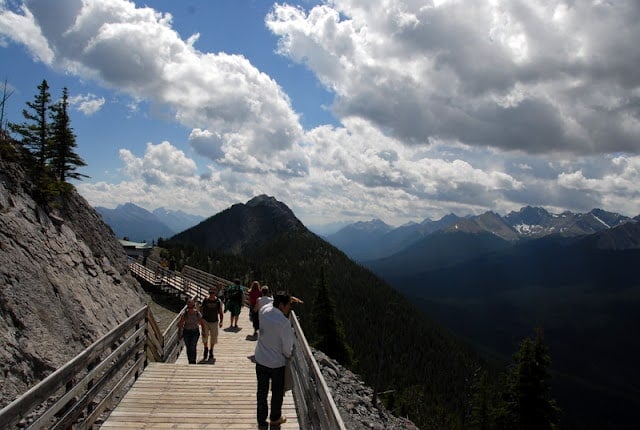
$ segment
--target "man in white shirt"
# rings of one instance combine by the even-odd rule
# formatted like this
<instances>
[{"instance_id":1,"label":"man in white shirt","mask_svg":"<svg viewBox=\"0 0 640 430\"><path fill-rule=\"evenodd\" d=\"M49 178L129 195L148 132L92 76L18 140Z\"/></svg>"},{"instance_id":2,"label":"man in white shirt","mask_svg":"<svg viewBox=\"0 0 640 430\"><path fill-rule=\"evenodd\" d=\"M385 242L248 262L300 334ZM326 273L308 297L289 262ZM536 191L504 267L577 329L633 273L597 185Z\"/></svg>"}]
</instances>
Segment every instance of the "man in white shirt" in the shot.
<instances>
[{"instance_id":1,"label":"man in white shirt","mask_svg":"<svg viewBox=\"0 0 640 430\"><path fill-rule=\"evenodd\" d=\"M270 381L271 383L271 402L270 421L272 428L286 422L286 418L281 414L284 392L284 381L286 360L291 357L294 339L293 330L288 317L291 307L291 296L283 293L277 293L274 298L273 303L267 303L259 309L259 326L260 333L255 351L257 383L257 421L260 429L266 429L268 410L267 399Z\"/></svg>"}]
</instances>

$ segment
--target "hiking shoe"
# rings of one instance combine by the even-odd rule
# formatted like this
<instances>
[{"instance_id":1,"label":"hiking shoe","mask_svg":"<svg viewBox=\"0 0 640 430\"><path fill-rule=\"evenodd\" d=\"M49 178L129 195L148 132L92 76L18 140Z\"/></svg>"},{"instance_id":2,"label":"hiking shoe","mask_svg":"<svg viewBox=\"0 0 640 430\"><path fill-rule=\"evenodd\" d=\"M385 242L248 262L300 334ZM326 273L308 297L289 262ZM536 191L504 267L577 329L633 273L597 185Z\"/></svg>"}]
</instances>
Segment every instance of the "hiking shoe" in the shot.
<instances>
[{"instance_id":1,"label":"hiking shoe","mask_svg":"<svg viewBox=\"0 0 640 430\"><path fill-rule=\"evenodd\" d=\"M284 416L282 416L276 420L271 420L270 422L271 426L278 426L286 422L287 420L288 419Z\"/></svg>"}]
</instances>

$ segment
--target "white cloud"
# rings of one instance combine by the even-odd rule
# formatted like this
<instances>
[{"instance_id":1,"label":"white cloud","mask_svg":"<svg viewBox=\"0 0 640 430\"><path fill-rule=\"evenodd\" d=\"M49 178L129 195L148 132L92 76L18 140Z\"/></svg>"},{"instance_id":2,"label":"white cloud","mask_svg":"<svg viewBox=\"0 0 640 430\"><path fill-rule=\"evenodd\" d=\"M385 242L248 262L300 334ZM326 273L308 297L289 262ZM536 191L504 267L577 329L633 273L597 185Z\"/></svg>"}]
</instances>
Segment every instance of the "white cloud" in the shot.
<instances>
[{"instance_id":1,"label":"white cloud","mask_svg":"<svg viewBox=\"0 0 640 430\"><path fill-rule=\"evenodd\" d=\"M167 205L207 216L263 192L288 204L306 222L380 218L396 224L441 216L453 211L459 214L515 210L527 204L581 211L598 206L632 215L639 213L637 184L640 125L640 53L634 41L640 39L640 4L632 0L594 4L587 2L500 0L485 1L331 0L308 11L277 3L265 23L279 39L278 53L307 67L335 97L332 109L339 124L303 130L288 95L272 77L257 69L242 55L199 51L198 32L183 40L173 26L173 17L124 0L31 1L28 9L0 10L0 36L27 46L35 58L55 68L130 96L132 113L146 106L158 107L190 131L188 142L192 150L182 150L170 143L148 144L143 156L121 148L123 178L119 184L79 184L80 189L93 205L131 201L151 209ZM89 94L73 101L88 116L104 106L104 99ZM195 165L198 155L211 162L207 167Z\"/></svg>"},{"instance_id":2,"label":"white cloud","mask_svg":"<svg viewBox=\"0 0 640 430\"><path fill-rule=\"evenodd\" d=\"M513 1L441 2L431 7L428 2L387 0L375 2L364 0L335 0L306 12L285 4L276 4L266 23L279 38L279 52L295 62L305 64L325 86L336 92L334 111L339 117L360 116L388 131L406 144L425 144L436 138L460 141L472 145L521 150L532 154L564 152L592 154L620 151L638 153L640 149L637 138L640 122L638 113L640 76L637 72L640 54L633 41L640 38L640 3L630 0L592 5L587 2L573 2L569 8L563 1Z\"/></svg>"},{"instance_id":3,"label":"white cloud","mask_svg":"<svg viewBox=\"0 0 640 430\"><path fill-rule=\"evenodd\" d=\"M618 156L608 160L609 167L603 174L588 176L581 169L559 174L558 179L558 185L567 189L590 195L604 207L614 208L623 213L636 214L640 212L637 202L640 198L640 190L637 185L640 178L640 156L629 157L625 156Z\"/></svg>"},{"instance_id":4,"label":"white cloud","mask_svg":"<svg viewBox=\"0 0 640 430\"><path fill-rule=\"evenodd\" d=\"M484 171L475 168L469 163L460 159L446 160L439 157L443 156L435 151L428 156L427 145L410 147L406 147L397 139L386 136L368 122L353 117L345 121L346 127L338 129L327 127L321 127L311 131L308 136L314 141L311 157L322 171L337 170L347 178L372 186L386 186L416 190L422 190L427 193L436 193L440 190L456 188L465 182L473 182L488 190L507 189L520 189L522 185L508 175L497 171Z\"/></svg>"},{"instance_id":5,"label":"white cloud","mask_svg":"<svg viewBox=\"0 0 640 430\"><path fill-rule=\"evenodd\" d=\"M93 94L87 94L81 95L73 96L69 98L69 102L70 106L74 106L85 115L90 116L92 115L101 109L105 103L105 99L102 97L98 97Z\"/></svg>"},{"instance_id":6,"label":"white cloud","mask_svg":"<svg viewBox=\"0 0 640 430\"><path fill-rule=\"evenodd\" d=\"M19 11L14 12L9 9L5 9L8 5L3 2L0 6L0 34L18 43L23 44L28 47L33 57L42 62L50 65L54 57L54 52L50 47L47 40L43 35L41 30L35 22L34 17L30 10L25 7L21 7Z\"/></svg>"},{"instance_id":7,"label":"white cloud","mask_svg":"<svg viewBox=\"0 0 640 430\"><path fill-rule=\"evenodd\" d=\"M189 135L189 141L191 145L197 153L214 161L224 158L224 154L221 147L223 143L221 137L216 133L206 130L202 130L199 128L194 128Z\"/></svg>"},{"instance_id":8,"label":"white cloud","mask_svg":"<svg viewBox=\"0 0 640 430\"><path fill-rule=\"evenodd\" d=\"M460 147L457 154L432 148L405 147L392 138L383 136L363 120L352 120L347 123L357 134L344 128L318 127L308 133L309 158L313 160L305 177L269 175L254 170L232 171L227 168L212 168L208 174L199 176L194 160L166 141L156 145L149 143L144 154L140 158L128 150L121 150L123 165L121 183L78 184L78 188L92 204L110 207L129 200L151 210L159 206L176 207L208 217L238 202L243 202L258 194L272 195L289 205L306 224L321 223L331 219L366 220L377 217L397 226L410 220L420 221L427 217L434 219L451 212L461 215L491 210L504 214L528 204L543 206L553 211L559 208L580 211L601 207L634 216L640 212L636 203L640 197L636 185L640 169L640 157L617 156L604 160L600 157L578 157L571 161L549 163L547 156L529 158L528 168L521 168L518 157L507 157L499 164L493 163L489 154L474 165L463 159L479 151L469 147ZM500 164L514 168L512 172L499 168Z\"/></svg>"},{"instance_id":9,"label":"white cloud","mask_svg":"<svg viewBox=\"0 0 640 430\"><path fill-rule=\"evenodd\" d=\"M10 35L16 25L30 30L28 35L10 36L37 52L41 60L81 77L100 80L106 86L122 91L137 99L145 99L171 107L176 120L189 127L215 131L222 143L220 147L226 155L219 161L233 168L252 168L281 171L287 174L304 174L303 160L295 146L302 135L302 129L288 97L274 80L258 70L242 56L223 53L203 53L194 48L195 35L184 41L172 27L172 17L124 0L106 2L94 0L52 3L47 0L33 0L21 13L2 11L3 22L16 22L0 27L4 34ZM42 46L45 41L52 47L46 56ZM248 158L241 154L252 154ZM35 37L39 34L47 38Z\"/></svg>"},{"instance_id":10,"label":"white cloud","mask_svg":"<svg viewBox=\"0 0 640 430\"><path fill-rule=\"evenodd\" d=\"M129 150L123 149L120 150L121 157L125 164L125 170L129 176L143 178L147 184L154 185L165 186L177 183L186 183L197 178L197 170L195 162L191 159L187 158L183 152L166 141L155 146L151 143L147 143L146 153L142 159L135 157Z\"/></svg>"}]
</instances>

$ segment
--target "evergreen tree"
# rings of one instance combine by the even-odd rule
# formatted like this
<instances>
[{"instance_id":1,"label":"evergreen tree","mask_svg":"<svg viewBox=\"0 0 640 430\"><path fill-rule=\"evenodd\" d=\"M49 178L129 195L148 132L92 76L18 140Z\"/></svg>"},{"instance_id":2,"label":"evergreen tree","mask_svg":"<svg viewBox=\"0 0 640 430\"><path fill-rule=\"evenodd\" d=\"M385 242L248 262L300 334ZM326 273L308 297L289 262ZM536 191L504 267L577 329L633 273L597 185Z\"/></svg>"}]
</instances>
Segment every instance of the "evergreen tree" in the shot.
<instances>
[{"instance_id":1,"label":"evergreen tree","mask_svg":"<svg viewBox=\"0 0 640 430\"><path fill-rule=\"evenodd\" d=\"M41 84L37 87L39 91L32 102L27 102L28 109L23 109L22 114L26 121L20 124L9 123L9 127L12 132L20 135L20 142L35 158L35 166L31 166L35 171L36 177L42 179L40 175L45 174L45 171L48 149L51 143L51 127L47 121L51 98L47 81L43 80Z\"/></svg>"},{"instance_id":2,"label":"evergreen tree","mask_svg":"<svg viewBox=\"0 0 640 430\"><path fill-rule=\"evenodd\" d=\"M70 125L70 120L68 114L68 92L67 87L63 88L62 99L56 104L51 107L51 113L53 137L49 153L50 164L53 176L61 183L65 182L67 178L79 179L87 176L76 171L78 167L87 165L75 151L76 145L76 137Z\"/></svg>"},{"instance_id":3,"label":"evergreen tree","mask_svg":"<svg viewBox=\"0 0 640 430\"><path fill-rule=\"evenodd\" d=\"M314 301L311 318L314 331L315 342L313 342L313 346L346 366L351 365L353 358L353 353L346 340L346 336L341 321L337 318L335 302L330 294L325 280L324 269L321 269L321 277L317 290L317 295Z\"/></svg>"},{"instance_id":4,"label":"evergreen tree","mask_svg":"<svg viewBox=\"0 0 640 430\"><path fill-rule=\"evenodd\" d=\"M472 429L483 430L489 430L492 428L491 423L491 409L489 395L486 380L486 373L482 373L478 378L476 389L471 402L471 418L469 424Z\"/></svg>"},{"instance_id":5,"label":"evergreen tree","mask_svg":"<svg viewBox=\"0 0 640 430\"><path fill-rule=\"evenodd\" d=\"M537 329L535 339L527 338L523 340L518 351L514 356L514 363L507 375L507 385L504 397L504 407L501 415L502 427L524 430L545 430L557 428L560 411L551 395L549 366L550 368L550 359L547 347L544 342L541 329Z\"/></svg>"}]
</instances>

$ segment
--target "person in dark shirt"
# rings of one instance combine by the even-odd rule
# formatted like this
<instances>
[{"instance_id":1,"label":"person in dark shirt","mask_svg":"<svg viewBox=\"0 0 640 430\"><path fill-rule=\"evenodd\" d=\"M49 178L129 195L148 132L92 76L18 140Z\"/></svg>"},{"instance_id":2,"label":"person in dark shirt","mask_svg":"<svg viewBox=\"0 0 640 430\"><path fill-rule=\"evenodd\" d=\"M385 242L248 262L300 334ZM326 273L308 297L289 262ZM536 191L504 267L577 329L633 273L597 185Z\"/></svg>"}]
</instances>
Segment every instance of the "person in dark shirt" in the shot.
<instances>
[{"instance_id":1,"label":"person in dark shirt","mask_svg":"<svg viewBox=\"0 0 640 430\"><path fill-rule=\"evenodd\" d=\"M239 279L235 279L233 284L226 287L225 298L225 311L229 311L231 315L229 329L234 328L238 329L238 321L242 306L243 306L244 298L246 287L242 286Z\"/></svg>"},{"instance_id":2,"label":"person in dark shirt","mask_svg":"<svg viewBox=\"0 0 640 430\"><path fill-rule=\"evenodd\" d=\"M223 321L223 315L222 304L216 295L216 288L212 286L209 290L209 296L203 299L201 306L201 310L203 317L206 322L205 326L207 331L203 333L204 356L202 361L214 362L213 350L218 338L218 329L222 327Z\"/></svg>"}]
</instances>

